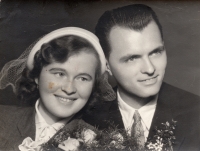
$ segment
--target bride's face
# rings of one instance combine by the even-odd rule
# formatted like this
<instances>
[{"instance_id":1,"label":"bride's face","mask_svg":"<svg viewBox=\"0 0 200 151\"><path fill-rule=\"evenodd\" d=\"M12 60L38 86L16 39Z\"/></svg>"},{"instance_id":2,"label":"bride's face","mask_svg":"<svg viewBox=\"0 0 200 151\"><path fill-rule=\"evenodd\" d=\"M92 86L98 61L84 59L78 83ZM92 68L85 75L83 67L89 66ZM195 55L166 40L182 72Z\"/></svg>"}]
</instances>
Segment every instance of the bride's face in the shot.
<instances>
[{"instance_id":1,"label":"bride's face","mask_svg":"<svg viewBox=\"0 0 200 151\"><path fill-rule=\"evenodd\" d=\"M40 100L39 110L48 123L52 123L64 118L70 117L69 118L82 109L87 102L91 94L95 80L95 74L97 66L97 60L93 54L84 52L79 52L81 53L70 56L66 62L62 63L53 63L48 65L43 68L38 79L34 79L39 86Z\"/></svg>"}]
</instances>

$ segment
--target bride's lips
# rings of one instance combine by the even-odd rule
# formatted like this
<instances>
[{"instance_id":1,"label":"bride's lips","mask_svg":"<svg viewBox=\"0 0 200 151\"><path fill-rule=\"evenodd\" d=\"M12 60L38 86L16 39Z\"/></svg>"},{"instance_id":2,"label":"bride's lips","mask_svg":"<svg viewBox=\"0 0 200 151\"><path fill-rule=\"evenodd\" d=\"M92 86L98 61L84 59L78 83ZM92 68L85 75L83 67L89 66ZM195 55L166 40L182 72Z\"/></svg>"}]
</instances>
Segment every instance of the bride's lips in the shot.
<instances>
[{"instance_id":1,"label":"bride's lips","mask_svg":"<svg viewBox=\"0 0 200 151\"><path fill-rule=\"evenodd\" d=\"M159 75L155 76L154 77L142 80L137 80L140 82L144 84L145 85L152 85L156 83L157 82L157 78L158 76Z\"/></svg>"},{"instance_id":2,"label":"bride's lips","mask_svg":"<svg viewBox=\"0 0 200 151\"><path fill-rule=\"evenodd\" d=\"M76 100L78 99L74 97L66 97L59 95L55 95L56 99L57 98L59 102L65 105L70 104L71 104Z\"/></svg>"}]
</instances>

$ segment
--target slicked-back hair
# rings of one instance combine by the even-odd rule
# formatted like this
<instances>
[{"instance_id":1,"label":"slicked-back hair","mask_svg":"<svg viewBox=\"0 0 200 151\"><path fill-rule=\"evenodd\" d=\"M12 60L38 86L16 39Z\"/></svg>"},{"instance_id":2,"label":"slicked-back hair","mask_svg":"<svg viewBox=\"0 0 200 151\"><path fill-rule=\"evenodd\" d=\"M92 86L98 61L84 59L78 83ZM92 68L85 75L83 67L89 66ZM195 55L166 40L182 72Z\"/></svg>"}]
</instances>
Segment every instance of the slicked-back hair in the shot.
<instances>
[{"instance_id":1,"label":"slicked-back hair","mask_svg":"<svg viewBox=\"0 0 200 151\"><path fill-rule=\"evenodd\" d=\"M148 6L141 4L132 4L134 5L130 5L122 7L121 7L108 11L105 12L99 19L95 29L95 33L99 39L104 52L107 59L108 59L110 54L111 50L109 42L109 35L112 28L116 26L123 27L137 31L141 31L152 21L154 21L157 25L159 29L161 34L161 38L163 39L162 27L154 11Z\"/></svg>"}]
</instances>

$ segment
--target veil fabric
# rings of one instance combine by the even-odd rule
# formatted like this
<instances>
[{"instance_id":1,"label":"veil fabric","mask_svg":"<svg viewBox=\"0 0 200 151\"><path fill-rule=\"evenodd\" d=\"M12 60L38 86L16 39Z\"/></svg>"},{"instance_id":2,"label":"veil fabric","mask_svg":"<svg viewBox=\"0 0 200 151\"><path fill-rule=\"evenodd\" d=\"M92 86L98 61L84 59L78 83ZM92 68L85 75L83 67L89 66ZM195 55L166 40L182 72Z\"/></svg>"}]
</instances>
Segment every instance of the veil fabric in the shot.
<instances>
[{"instance_id":1,"label":"veil fabric","mask_svg":"<svg viewBox=\"0 0 200 151\"><path fill-rule=\"evenodd\" d=\"M14 94L15 92L16 94L17 84L19 79L20 79L25 68L29 68L31 71L33 65L35 53L39 50L41 45L48 42L61 36L74 35L79 36L88 40L94 46L96 50L99 55L102 66L101 70L102 74L100 78L100 82L98 90L100 92L98 92L105 100L110 101L114 100L116 97L116 95L112 88L108 82L108 75L107 75L105 70L106 66L106 61L105 56L97 38L94 34L84 29L76 27L64 27L66 28L61 28L49 33L44 36L43 36L30 45L20 56L20 57L5 64L0 73L0 89L5 89L8 85L12 86Z\"/></svg>"},{"instance_id":2,"label":"veil fabric","mask_svg":"<svg viewBox=\"0 0 200 151\"><path fill-rule=\"evenodd\" d=\"M26 68L27 60L28 57L30 52L34 46L39 40L40 38L37 40L28 47L20 56L20 57L5 64L0 73L0 89L4 89L8 86L11 85L14 93L16 92L16 86L18 81L21 77L23 70Z\"/></svg>"}]
</instances>

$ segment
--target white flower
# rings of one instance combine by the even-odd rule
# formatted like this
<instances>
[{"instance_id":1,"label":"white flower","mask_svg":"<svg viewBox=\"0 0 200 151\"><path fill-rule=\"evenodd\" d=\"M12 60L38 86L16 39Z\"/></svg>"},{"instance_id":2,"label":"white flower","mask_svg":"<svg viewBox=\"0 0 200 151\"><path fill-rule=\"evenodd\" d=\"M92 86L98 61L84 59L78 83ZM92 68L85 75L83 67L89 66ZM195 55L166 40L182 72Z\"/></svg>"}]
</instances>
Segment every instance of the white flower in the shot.
<instances>
[{"instance_id":1,"label":"white flower","mask_svg":"<svg viewBox=\"0 0 200 151\"><path fill-rule=\"evenodd\" d=\"M116 148L119 149L124 149L126 147L120 144L122 143L118 143L114 140L113 139L110 143L111 146Z\"/></svg>"},{"instance_id":2,"label":"white flower","mask_svg":"<svg viewBox=\"0 0 200 151\"><path fill-rule=\"evenodd\" d=\"M116 143L116 141L112 140L110 143L110 145L115 145Z\"/></svg>"},{"instance_id":3,"label":"white flower","mask_svg":"<svg viewBox=\"0 0 200 151\"><path fill-rule=\"evenodd\" d=\"M71 138L69 137L68 139L64 141L60 144L58 145L58 149L59 148L65 151L78 151L78 149L80 145L79 141L77 139Z\"/></svg>"},{"instance_id":4,"label":"white flower","mask_svg":"<svg viewBox=\"0 0 200 151\"><path fill-rule=\"evenodd\" d=\"M29 137L25 138L22 143L22 145L21 143L18 147L20 151L39 151L41 147L42 146L40 146L42 142L38 143L40 142L36 142L34 141Z\"/></svg>"},{"instance_id":5,"label":"white flower","mask_svg":"<svg viewBox=\"0 0 200 151\"><path fill-rule=\"evenodd\" d=\"M82 131L81 135L83 140L84 140L84 142L88 144L92 143L92 141L94 141L97 135L95 132L89 129Z\"/></svg>"},{"instance_id":6,"label":"white flower","mask_svg":"<svg viewBox=\"0 0 200 151\"><path fill-rule=\"evenodd\" d=\"M162 139L163 138L157 137L156 141L157 142L153 144L151 141L148 145L147 144L148 149L153 149L155 151L162 151L163 146Z\"/></svg>"},{"instance_id":7,"label":"white flower","mask_svg":"<svg viewBox=\"0 0 200 151\"><path fill-rule=\"evenodd\" d=\"M123 149L126 147L122 145L122 144L124 140L123 136L119 133L117 132L112 132L111 135L112 140L113 139L110 143L110 145L118 149Z\"/></svg>"},{"instance_id":8,"label":"white flower","mask_svg":"<svg viewBox=\"0 0 200 151\"><path fill-rule=\"evenodd\" d=\"M112 139L113 139L120 143L123 143L124 139L123 136L119 133L111 133Z\"/></svg>"}]
</instances>

